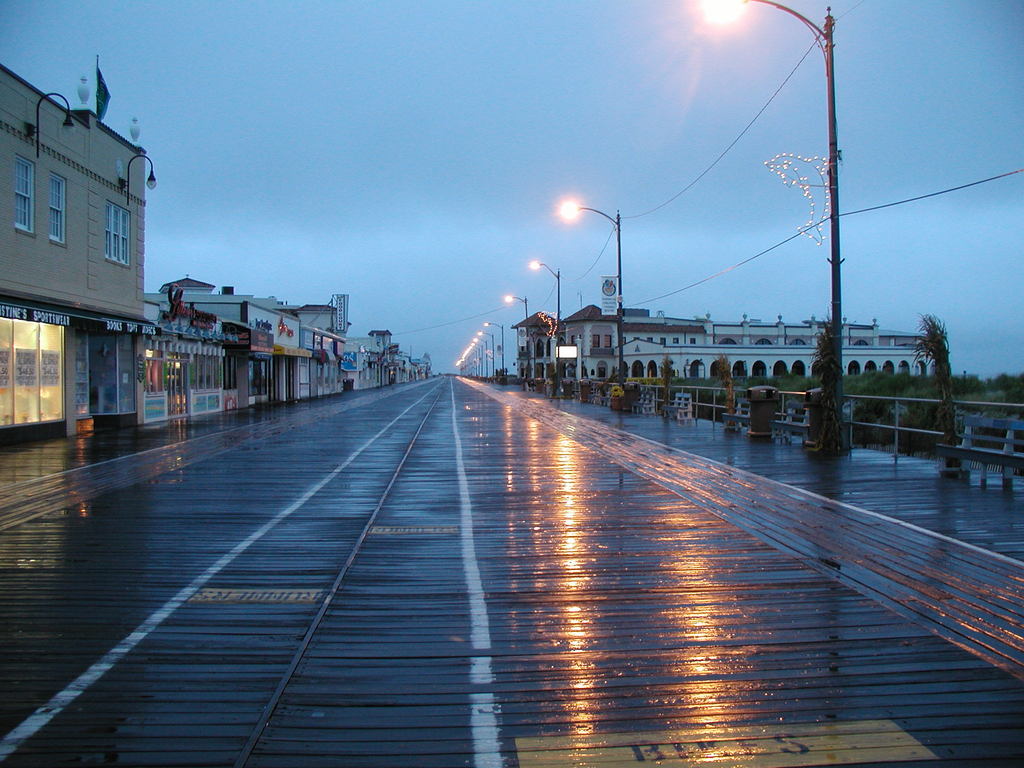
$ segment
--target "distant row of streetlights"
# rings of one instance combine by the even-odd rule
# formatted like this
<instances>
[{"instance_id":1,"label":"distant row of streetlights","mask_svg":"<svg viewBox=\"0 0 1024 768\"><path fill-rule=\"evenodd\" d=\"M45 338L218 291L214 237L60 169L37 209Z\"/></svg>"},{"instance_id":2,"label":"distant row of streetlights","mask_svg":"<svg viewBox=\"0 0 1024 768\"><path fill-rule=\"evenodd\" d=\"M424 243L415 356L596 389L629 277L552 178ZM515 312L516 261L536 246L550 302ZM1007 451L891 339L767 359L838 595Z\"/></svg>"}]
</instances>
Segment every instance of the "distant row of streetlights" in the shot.
<instances>
[{"instance_id":1,"label":"distant row of streetlights","mask_svg":"<svg viewBox=\"0 0 1024 768\"><path fill-rule=\"evenodd\" d=\"M490 373L494 375L494 361L495 349L494 334L483 330L479 330L456 362L457 367L462 368L475 350L478 343L483 341L482 374L487 376L487 342L482 338L487 335L491 342L490 347L492 364ZM505 371L504 340L504 325L488 321L483 322L484 327L497 327L501 329L501 348L502 370Z\"/></svg>"}]
</instances>

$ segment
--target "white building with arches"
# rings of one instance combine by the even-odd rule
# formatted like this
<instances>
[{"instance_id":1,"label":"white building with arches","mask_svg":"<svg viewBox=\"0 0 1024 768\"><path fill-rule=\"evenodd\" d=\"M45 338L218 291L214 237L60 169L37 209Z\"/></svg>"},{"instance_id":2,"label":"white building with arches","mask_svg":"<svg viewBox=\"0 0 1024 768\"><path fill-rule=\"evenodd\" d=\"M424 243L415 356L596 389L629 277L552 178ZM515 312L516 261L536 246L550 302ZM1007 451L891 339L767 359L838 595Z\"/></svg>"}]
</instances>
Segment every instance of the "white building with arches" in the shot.
<instances>
[{"instance_id":1,"label":"white building with arches","mask_svg":"<svg viewBox=\"0 0 1024 768\"><path fill-rule=\"evenodd\" d=\"M746 317L738 321L713 321L709 315L702 318L675 318L643 309L625 309L623 318L624 360L628 377L657 377L666 355L678 377L705 378L717 376L716 359L723 354L728 358L734 377L809 375L817 339L827 321L813 318L797 323L785 323L780 315L773 323ZM843 365L847 376L869 372L926 374L925 365L915 359L916 333L882 329L875 319L871 324L843 323ZM560 332L562 343L577 346L578 360L565 362L565 377L605 379L614 374L618 353L616 316L603 314L596 305L590 305L562 320ZM537 357L550 345L523 344L524 332L539 335L541 323L529 324L529 319L520 324L519 368L521 375L547 370L547 364L555 362L548 355Z\"/></svg>"}]
</instances>

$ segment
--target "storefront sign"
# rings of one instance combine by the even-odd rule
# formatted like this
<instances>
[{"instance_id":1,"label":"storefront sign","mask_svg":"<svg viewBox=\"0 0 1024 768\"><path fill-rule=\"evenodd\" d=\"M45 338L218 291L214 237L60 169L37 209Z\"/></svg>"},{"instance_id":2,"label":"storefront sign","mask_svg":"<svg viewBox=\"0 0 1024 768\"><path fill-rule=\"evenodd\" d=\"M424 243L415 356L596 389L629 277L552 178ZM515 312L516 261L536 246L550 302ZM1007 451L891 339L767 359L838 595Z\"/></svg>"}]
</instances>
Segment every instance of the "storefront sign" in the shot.
<instances>
[{"instance_id":1,"label":"storefront sign","mask_svg":"<svg viewBox=\"0 0 1024 768\"><path fill-rule=\"evenodd\" d=\"M349 295L345 294L334 294L333 299L333 305L335 309L334 326L333 330L341 334L346 334L348 327L348 309Z\"/></svg>"},{"instance_id":2,"label":"storefront sign","mask_svg":"<svg viewBox=\"0 0 1024 768\"><path fill-rule=\"evenodd\" d=\"M0 318L62 326L76 325L87 329L132 334L156 335L156 326L148 323L120 318L107 317L84 310L74 309L67 311L6 303L0 303Z\"/></svg>"},{"instance_id":3,"label":"storefront sign","mask_svg":"<svg viewBox=\"0 0 1024 768\"><path fill-rule=\"evenodd\" d=\"M290 327L283 317L279 319L277 329L277 336L280 338L293 338L295 335L295 330Z\"/></svg>"},{"instance_id":4,"label":"storefront sign","mask_svg":"<svg viewBox=\"0 0 1024 768\"><path fill-rule=\"evenodd\" d=\"M105 321L107 331L131 334L156 335L156 326L152 325L120 320L106 318Z\"/></svg>"},{"instance_id":5,"label":"storefront sign","mask_svg":"<svg viewBox=\"0 0 1024 768\"><path fill-rule=\"evenodd\" d=\"M240 326L228 325L223 346L225 350L241 350L269 355L273 353L273 337L270 331L245 328Z\"/></svg>"},{"instance_id":6,"label":"storefront sign","mask_svg":"<svg viewBox=\"0 0 1024 768\"><path fill-rule=\"evenodd\" d=\"M183 298L183 288L178 287L170 289L169 296L170 308L165 314L167 320L173 321L179 319L186 319L191 327L205 330L213 330L218 320L217 315L196 309L194 304L186 304Z\"/></svg>"},{"instance_id":7,"label":"storefront sign","mask_svg":"<svg viewBox=\"0 0 1024 768\"><path fill-rule=\"evenodd\" d=\"M39 309L22 307L6 304L0 304L0 318L42 323L65 326L70 325L70 317L62 313Z\"/></svg>"}]
</instances>

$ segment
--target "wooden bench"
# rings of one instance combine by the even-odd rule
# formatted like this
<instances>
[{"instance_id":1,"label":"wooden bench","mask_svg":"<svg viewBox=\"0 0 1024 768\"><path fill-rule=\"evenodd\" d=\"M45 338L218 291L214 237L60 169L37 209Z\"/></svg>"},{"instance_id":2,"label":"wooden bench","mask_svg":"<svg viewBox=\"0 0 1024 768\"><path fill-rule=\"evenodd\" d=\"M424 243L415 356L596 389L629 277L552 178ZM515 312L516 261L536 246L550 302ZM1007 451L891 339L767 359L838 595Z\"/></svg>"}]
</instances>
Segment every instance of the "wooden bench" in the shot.
<instances>
[{"instance_id":1,"label":"wooden bench","mask_svg":"<svg viewBox=\"0 0 1024 768\"><path fill-rule=\"evenodd\" d=\"M750 404L748 400L744 399L737 402L737 412L732 414L724 413L722 417L723 423L728 427L731 421L733 426L740 425L749 426L750 418Z\"/></svg>"},{"instance_id":2,"label":"wooden bench","mask_svg":"<svg viewBox=\"0 0 1024 768\"><path fill-rule=\"evenodd\" d=\"M663 412L666 417L673 417L681 423L693 422L695 418L694 415L692 396L688 393L680 392L676 392L669 403L663 407Z\"/></svg>"},{"instance_id":3,"label":"wooden bench","mask_svg":"<svg viewBox=\"0 0 1024 768\"><path fill-rule=\"evenodd\" d=\"M1024 421L1011 419L968 415L964 419L964 430L958 446L938 444L935 451L939 457L958 459L964 463L961 474L969 475L969 464L978 464L981 470L981 486L987 485L988 466L1002 467L1002 483L1004 488L1011 488L1014 472L1024 470Z\"/></svg>"},{"instance_id":4,"label":"wooden bench","mask_svg":"<svg viewBox=\"0 0 1024 768\"><path fill-rule=\"evenodd\" d=\"M637 399L632 406L632 412L637 414L652 415L656 414L656 405L654 392L651 390L642 390Z\"/></svg>"},{"instance_id":5,"label":"wooden bench","mask_svg":"<svg viewBox=\"0 0 1024 768\"><path fill-rule=\"evenodd\" d=\"M805 442L808 437L809 431L809 422L806 410L801 403L792 401L787 404L784 412L777 415L782 417L772 420L771 425L773 439L777 437L790 444L794 436Z\"/></svg>"}]
</instances>

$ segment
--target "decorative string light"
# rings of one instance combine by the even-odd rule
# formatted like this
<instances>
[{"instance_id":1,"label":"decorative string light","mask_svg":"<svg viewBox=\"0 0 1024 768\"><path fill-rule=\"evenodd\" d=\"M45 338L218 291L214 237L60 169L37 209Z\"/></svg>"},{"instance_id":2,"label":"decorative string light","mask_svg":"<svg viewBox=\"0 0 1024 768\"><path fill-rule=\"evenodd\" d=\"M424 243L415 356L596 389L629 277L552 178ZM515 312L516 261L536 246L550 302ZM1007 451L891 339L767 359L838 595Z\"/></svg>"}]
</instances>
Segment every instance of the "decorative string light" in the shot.
<instances>
[{"instance_id":1,"label":"decorative string light","mask_svg":"<svg viewBox=\"0 0 1024 768\"><path fill-rule=\"evenodd\" d=\"M785 185L800 189L809 206L808 221L797 230L814 241L820 246L823 242L822 223L830 218L831 204L827 177L828 167L827 159L815 156L809 158L789 153L780 153L764 163L767 168L781 178ZM822 214L818 216L814 188L823 190L824 200ZM811 168L816 173L818 183L812 183Z\"/></svg>"},{"instance_id":2,"label":"decorative string light","mask_svg":"<svg viewBox=\"0 0 1024 768\"><path fill-rule=\"evenodd\" d=\"M556 333L556 325L554 317L544 312L538 312L537 315L547 329L543 334L549 337L554 337Z\"/></svg>"}]
</instances>

